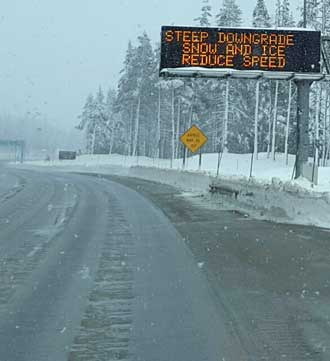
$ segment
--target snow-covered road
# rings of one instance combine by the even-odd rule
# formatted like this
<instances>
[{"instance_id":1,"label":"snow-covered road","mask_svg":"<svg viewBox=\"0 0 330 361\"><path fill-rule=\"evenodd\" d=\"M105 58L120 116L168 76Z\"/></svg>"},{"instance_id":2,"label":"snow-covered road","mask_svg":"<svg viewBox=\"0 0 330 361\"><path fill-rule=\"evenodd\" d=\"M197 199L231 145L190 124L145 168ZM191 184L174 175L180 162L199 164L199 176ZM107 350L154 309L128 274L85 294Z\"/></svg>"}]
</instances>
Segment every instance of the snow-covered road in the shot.
<instances>
[{"instance_id":1,"label":"snow-covered road","mask_svg":"<svg viewBox=\"0 0 330 361\"><path fill-rule=\"evenodd\" d=\"M174 227L160 211L141 195L121 185L102 179L70 174L41 173L11 170L24 179L25 187L21 192L2 203L0 209L1 293L0 314L0 360L17 361L106 360L116 359L149 360L217 360L230 355L236 348L223 326L222 314L218 312L205 277Z\"/></svg>"},{"instance_id":2,"label":"snow-covered road","mask_svg":"<svg viewBox=\"0 0 330 361\"><path fill-rule=\"evenodd\" d=\"M6 169L25 184L20 191L0 203L0 361L48 361L139 360L143 361L194 360L246 361L251 360L328 360L330 356L329 300L330 286L329 231L316 228L275 224L250 219L239 213L208 208L202 197L191 200L172 187L142 180L120 176L83 175L48 170Z\"/></svg>"}]
</instances>

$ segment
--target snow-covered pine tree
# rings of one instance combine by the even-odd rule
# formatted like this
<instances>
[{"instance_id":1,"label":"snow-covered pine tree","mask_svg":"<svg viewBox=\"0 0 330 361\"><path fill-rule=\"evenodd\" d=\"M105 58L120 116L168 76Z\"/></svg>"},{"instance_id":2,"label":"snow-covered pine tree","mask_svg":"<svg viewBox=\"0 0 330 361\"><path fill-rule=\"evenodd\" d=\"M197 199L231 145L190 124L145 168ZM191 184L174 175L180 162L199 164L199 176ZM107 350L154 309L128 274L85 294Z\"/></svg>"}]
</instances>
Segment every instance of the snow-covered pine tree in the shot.
<instances>
[{"instance_id":1,"label":"snow-covered pine tree","mask_svg":"<svg viewBox=\"0 0 330 361\"><path fill-rule=\"evenodd\" d=\"M125 149L126 141L124 134L124 128L122 122L120 122L120 114L115 114L115 109L116 99L117 95L115 90L109 87L107 94L105 105L105 110L107 122L106 131L106 135L108 143L108 153L112 154L113 150L118 151L116 152L126 153L127 149Z\"/></svg>"},{"instance_id":2,"label":"snow-covered pine tree","mask_svg":"<svg viewBox=\"0 0 330 361\"><path fill-rule=\"evenodd\" d=\"M95 137L94 139L95 133L94 134L95 124L95 108L96 110L94 98L92 94L88 94L86 101L83 108L82 114L78 116L78 119L80 119L80 121L77 127L77 128L81 130L85 130L86 144L86 153L89 154L93 154L94 150L94 143Z\"/></svg>"},{"instance_id":3,"label":"snow-covered pine tree","mask_svg":"<svg viewBox=\"0 0 330 361\"><path fill-rule=\"evenodd\" d=\"M229 152L238 153L247 153L253 151L254 128L255 108L256 99L255 98L255 93L256 81L252 80L240 80L236 79L231 81L232 88L230 96L229 121L228 126L228 148Z\"/></svg>"},{"instance_id":4,"label":"snow-covered pine tree","mask_svg":"<svg viewBox=\"0 0 330 361\"><path fill-rule=\"evenodd\" d=\"M203 0L202 2L201 15L193 20L200 26L203 27L207 27L211 26L212 13L211 12L212 10L209 0Z\"/></svg>"},{"instance_id":5,"label":"snow-covered pine tree","mask_svg":"<svg viewBox=\"0 0 330 361\"><path fill-rule=\"evenodd\" d=\"M135 70L136 48L129 42L125 57L124 66L121 72L121 76L118 83L117 97L115 106L115 110L120 116L124 124L127 149L127 154L132 154L133 148L134 122L135 116L136 100L137 78L137 74Z\"/></svg>"},{"instance_id":6,"label":"snow-covered pine tree","mask_svg":"<svg viewBox=\"0 0 330 361\"><path fill-rule=\"evenodd\" d=\"M264 0L257 0L257 2L253 12L253 26L257 28L266 28L271 27L271 19L270 17L265 3Z\"/></svg>"},{"instance_id":7,"label":"snow-covered pine tree","mask_svg":"<svg viewBox=\"0 0 330 361\"><path fill-rule=\"evenodd\" d=\"M108 120L106 115L105 98L101 87L100 85L95 98L95 114L94 135L95 133L94 140L94 153L99 154L106 154L108 149L107 129L107 124Z\"/></svg>"},{"instance_id":8,"label":"snow-covered pine tree","mask_svg":"<svg viewBox=\"0 0 330 361\"><path fill-rule=\"evenodd\" d=\"M295 21L294 21L292 13L290 9L290 1L288 0L282 0L282 6L281 21L281 25L279 26L286 27L291 27L295 26Z\"/></svg>"},{"instance_id":9,"label":"snow-covered pine tree","mask_svg":"<svg viewBox=\"0 0 330 361\"><path fill-rule=\"evenodd\" d=\"M290 4L289 0L277 0L276 4L275 15L275 26L280 27L291 27L295 25L292 13L290 10Z\"/></svg>"},{"instance_id":10,"label":"snow-covered pine tree","mask_svg":"<svg viewBox=\"0 0 330 361\"><path fill-rule=\"evenodd\" d=\"M135 116L133 151L133 155L152 155L153 150L149 140L156 136L155 135L154 116L157 110L157 92L156 85L154 81L155 59L154 53L149 36L145 32L138 37L138 45L136 49L135 68L137 79L137 86L135 94L137 101Z\"/></svg>"},{"instance_id":11,"label":"snow-covered pine tree","mask_svg":"<svg viewBox=\"0 0 330 361\"><path fill-rule=\"evenodd\" d=\"M275 26L277 27L281 27L282 19L282 5L281 0L276 0L275 13Z\"/></svg>"},{"instance_id":12,"label":"snow-covered pine tree","mask_svg":"<svg viewBox=\"0 0 330 361\"><path fill-rule=\"evenodd\" d=\"M324 0L306 0L306 27L309 28L313 28L319 30L321 30L322 26L322 1ZM300 7L301 18L297 25L301 27L304 26L304 6Z\"/></svg>"},{"instance_id":13,"label":"snow-covered pine tree","mask_svg":"<svg viewBox=\"0 0 330 361\"><path fill-rule=\"evenodd\" d=\"M321 10L322 20L322 26L321 30L323 35L330 35L330 0L322 0L322 6Z\"/></svg>"},{"instance_id":14,"label":"snow-covered pine tree","mask_svg":"<svg viewBox=\"0 0 330 361\"><path fill-rule=\"evenodd\" d=\"M237 27L241 25L242 23L242 12L239 6L237 5L235 0L223 0L223 3L218 14L216 16L216 22L217 26L222 27Z\"/></svg>"},{"instance_id":15,"label":"snow-covered pine tree","mask_svg":"<svg viewBox=\"0 0 330 361\"><path fill-rule=\"evenodd\" d=\"M260 107L259 106L260 111L258 119L259 120L258 129L260 133L259 138L261 141L259 145L259 150L263 151L270 149L270 138L269 129L271 129L271 85L270 81L262 80L260 82L260 97L259 101ZM256 5L253 11L252 22L252 26L258 28L267 28L271 27L272 23L264 0L257 0ZM278 16L280 15L280 11L278 11Z\"/></svg>"},{"instance_id":16,"label":"snow-covered pine tree","mask_svg":"<svg viewBox=\"0 0 330 361\"><path fill-rule=\"evenodd\" d=\"M229 150L231 151L231 144L236 144L228 141L228 132L230 132L231 125L229 123L230 110L229 108L231 104L232 82L228 80L226 81L221 81L217 83L216 91L220 94L222 94L223 99L226 99L223 105L224 106L223 111L221 115L222 125L222 129L220 130L221 146L222 149ZM222 6L216 16L216 24L220 27L237 27L241 26L242 22L242 12L240 8L237 4L235 0L223 0ZM238 87L241 85L237 82ZM232 130L235 132L235 129Z\"/></svg>"}]
</instances>

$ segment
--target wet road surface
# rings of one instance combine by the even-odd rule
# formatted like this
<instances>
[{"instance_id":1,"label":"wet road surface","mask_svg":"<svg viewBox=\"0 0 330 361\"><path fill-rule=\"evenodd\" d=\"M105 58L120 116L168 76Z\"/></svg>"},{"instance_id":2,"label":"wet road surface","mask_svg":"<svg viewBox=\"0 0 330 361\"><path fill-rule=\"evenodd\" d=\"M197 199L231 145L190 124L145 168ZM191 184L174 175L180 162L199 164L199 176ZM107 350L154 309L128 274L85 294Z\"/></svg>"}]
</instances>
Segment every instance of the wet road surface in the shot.
<instances>
[{"instance_id":1,"label":"wet road surface","mask_svg":"<svg viewBox=\"0 0 330 361\"><path fill-rule=\"evenodd\" d=\"M0 361L83 360L181 360L233 360L330 360L330 233L326 230L300 226L280 225L250 219L238 213L207 208L209 201L203 198L191 199L184 197L173 188L136 179L8 169L6 175L14 187L3 190L0 208Z\"/></svg>"}]
</instances>

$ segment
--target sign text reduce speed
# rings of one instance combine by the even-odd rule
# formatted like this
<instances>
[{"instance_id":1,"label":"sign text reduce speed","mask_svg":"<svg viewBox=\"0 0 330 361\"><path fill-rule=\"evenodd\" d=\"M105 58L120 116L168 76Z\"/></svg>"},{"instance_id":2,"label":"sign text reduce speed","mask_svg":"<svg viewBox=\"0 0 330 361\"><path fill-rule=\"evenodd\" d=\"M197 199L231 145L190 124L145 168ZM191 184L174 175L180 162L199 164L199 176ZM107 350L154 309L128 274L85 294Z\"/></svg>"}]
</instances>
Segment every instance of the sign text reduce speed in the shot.
<instances>
[{"instance_id":1,"label":"sign text reduce speed","mask_svg":"<svg viewBox=\"0 0 330 361\"><path fill-rule=\"evenodd\" d=\"M196 67L215 68L226 68L240 70L250 70L296 72L300 73L305 72L320 73L320 31L293 30L251 29L181 27L163 26L161 44L161 61L160 70L168 68Z\"/></svg>"}]
</instances>

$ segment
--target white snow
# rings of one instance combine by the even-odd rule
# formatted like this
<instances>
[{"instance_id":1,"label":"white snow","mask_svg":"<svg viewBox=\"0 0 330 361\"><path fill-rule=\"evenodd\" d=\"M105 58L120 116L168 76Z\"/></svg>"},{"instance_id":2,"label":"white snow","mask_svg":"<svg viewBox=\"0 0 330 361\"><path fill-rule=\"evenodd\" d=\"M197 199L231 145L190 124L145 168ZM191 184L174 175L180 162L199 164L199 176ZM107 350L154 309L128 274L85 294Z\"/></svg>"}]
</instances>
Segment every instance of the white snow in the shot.
<instances>
[{"instance_id":1,"label":"white snow","mask_svg":"<svg viewBox=\"0 0 330 361\"><path fill-rule=\"evenodd\" d=\"M271 160L265 153L258 154L258 160L254 160L252 176L250 179L251 154L238 154L224 153L221 161L219 177L216 176L217 172L218 154L202 154L202 167L199 170L199 155L187 158L184 172L182 159L167 160L143 157L132 157L117 155L86 155L78 157L76 161L38 161L26 162L24 166L30 166L46 167L57 170L87 172L103 174L116 174L141 178L175 186L179 188L187 194L192 191L194 194L207 192L212 182L220 186L231 187L239 192L238 198L231 200L230 209L234 208L261 218L277 221L330 227L330 167L319 167L319 185L313 185L305 179L291 180L294 166L295 157L290 154L288 165L286 165L284 154L276 154L276 161Z\"/></svg>"},{"instance_id":2,"label":"white snow","mask_svg":"<svg viewBox=\"0 0 330 361\"><path fill-rule=\"evenodd\" d=\"M96 172L112 173L115 169L119 172L128 173L123 169L138 166L164 169L183 170L182 163L182 159L176 159L172 162L168 159L149 158L140 156L136 157L123 156L114 154L115 155L84 155L79 157L74 161L61 161L57 160L49 161L29 161L24 163L28 165L61 168L65 170ZM302 188L319 192L330 192L330 167L319 167L319 185L313 186L309 181L302 179L291 181L295 161L295 157L290 154L288 166L285 163L285 159L284 154L280 153L276 154L276 160L268 159L266 153L259 153L258 160L254 160L253 167L252 176L254 180L262 184L270 184L275 181L289 182ZM219 174L221 178L231 179L235 180L242 179L248 179L250 174L251 154L240 154L224 153L222 157ZM218 154L214 153L202 154L202 165L200 171L198 166L199 158L199 154L186 159L185 171L212 176L216 176L218 158Z\"/></svg>"}]
</instances>

